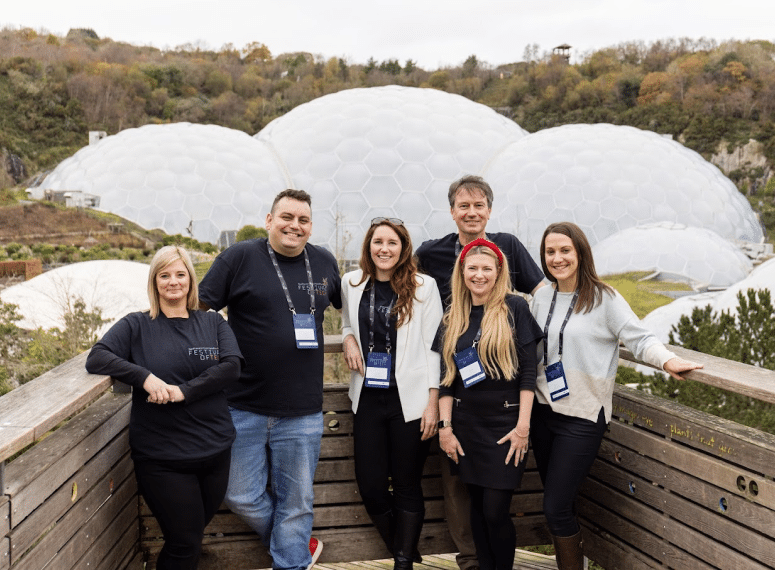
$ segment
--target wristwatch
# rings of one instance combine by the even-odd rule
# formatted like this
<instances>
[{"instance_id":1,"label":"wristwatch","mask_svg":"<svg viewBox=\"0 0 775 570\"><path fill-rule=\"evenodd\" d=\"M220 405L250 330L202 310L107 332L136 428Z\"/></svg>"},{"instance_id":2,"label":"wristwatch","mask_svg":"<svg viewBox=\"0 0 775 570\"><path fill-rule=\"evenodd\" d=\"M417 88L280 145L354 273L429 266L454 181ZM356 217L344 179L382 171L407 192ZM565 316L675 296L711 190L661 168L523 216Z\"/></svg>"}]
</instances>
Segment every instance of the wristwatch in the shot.
<instances>
[{"instance_id":1,"label":"wristwatch","mask_svg":"<svg viewBox=\"0 0 775 570\"><path fill-rule=\"evenodd\" d=\"M440 430L444 428L450 427L453 425L452 424L451 420L442 420L438 422L437 427Z\"/></svg>"}]
</instances>

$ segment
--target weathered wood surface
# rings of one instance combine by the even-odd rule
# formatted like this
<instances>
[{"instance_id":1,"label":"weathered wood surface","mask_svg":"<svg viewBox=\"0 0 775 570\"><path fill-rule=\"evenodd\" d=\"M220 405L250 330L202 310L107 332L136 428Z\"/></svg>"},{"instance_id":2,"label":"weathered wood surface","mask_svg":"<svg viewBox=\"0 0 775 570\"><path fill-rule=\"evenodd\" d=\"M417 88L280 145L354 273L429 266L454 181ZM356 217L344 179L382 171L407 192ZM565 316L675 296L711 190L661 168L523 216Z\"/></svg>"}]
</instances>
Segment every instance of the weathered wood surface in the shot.
<instances>
[{"instance_id":1,"label":"weathered wood surface","mask_svg":"<svg viewBox=\"0 0 775 570\"><path fill-rule=\"evenodd\" d=\"M139 534L137 506L137 490L128 453L127 429L131 398L127 395L118 396L107 393L63 424L5 467L5 492L0 507L7 516L0 527L2 531L3 564L16 570L38 570L42 568L124 568L137 555ZM53 406L38 406L42 414L59 413L68 406L60 402ZM80 361L80 373L68 368L62 382L77 374L87 376ZM89 393L88 401L94 401L95 393L79 391L78 399ZM44 425L47 420L32 420L29 425ZM77 382L81 386L87 386L89 382Z\"/></svg>"},{"instance_id":2,"label":"weathered wood surface","mask_svg":"<svg viewBox=\"0 0 775 570\"><path fill-rule=\"evenodd\" d=\"M47 372L41 376L0 397L0 458L1 462L38 439L59 423L97 398L113 383L108 376L88 375L84 369L85 360L87 355L84 353Z\"/></svg>"},{"instance_id":3,"label":"weathered wood surface","mask_svg":"<svg viewBox=\"0 0 775 570\"><path fill-rule=\"evenodd\" d=\"M130 409L128 395L118 396L106 394L100 401L30 450L7 467L6 493L11 497L11 526L15 527L48 498L51 493L77 472L127 427Z\"/></svg>"},{"instance_id":4,"label":"weathered wood surface","mask_svg":"<svg viewBox=\"0 0 775 570\"><path fill-rule=\"evenodd\" d=\"M775 437L650 396L617 386L613 421L578 504L587 553L609 570L659 568L724 570L775 568ZM159 527L138 498L127 447L128 395L120 406L113 394L96 400L112 381L84 373L83 355L28 385L26 392L13 392L0 399L0 451L2 460L93 401L56 432L4 467L5 496L0 497L0 569L31 570L52 559L55 568L140 569L146 556L152 565L161 546ZM354 480L352 452L353 419L346 385L325 385L324 441L316 479L315 532L326 544L320 563L326 570L333 560L357 561L334 565L341 570L377 569L391 564L379 561L356 562L387 555L362 506ZM250 529L225 509L213 519L204 542L203 569L269 567L269 556ZM706 363L706 370L689 373L689 378L775 402L775 373L676 349L680 355ZM542 513L542 487L531 455L522 488L511 502L520 545L549 543ZM420 547L422 553L454 550L444 520L439 475L439 455L430 453L422 486L428 501L428 514ZM326 351L340 352L336 337L326 337ZM434 557L427 568L447 568Z\"/></svg>"},{"instance_id":5,"label":"weathered wood surface","mask_svg":"<svg viewBox=\"0 0 775 570\"><path fill-rule=\"evenodd\" d=\"M513 570L539 570L556 569L557 565L554 557L517 549L514 560ZM315 569L320 570L393 570L393 559L387 559L366 560L357 562L341 563L317 563ZM458 566L454 554L438 554L434 555L423 556L423 563L414 565L415 570L457 570Z\"/></svg>"},{"instance_id":6,"label":"weathered wood surface","mask_svg":"<svg viewBox=\"0 0 775 570\"><path fill-rule=\"evenodd\" d=\"M677 356L703 364L705 368L692 371L684 375L687 379L703 383L757 399L766 402L775 404L775 371L735 362L676 346L669 345L670 350L674 352ZM640 364L648 365L636 360L632 353L624 347L620 347L620 358Z\"/></svg>"},{"instance_id":7,"label":"weathered wood surface","mask_svg":"<svg viewBox=\"0 0 775 570\"><path fill-rule=\"evenodd\" d=\"M614 401L614 417L590 475L583 485L577 508L585 528L585 552L607 568L628 567L698 569L775 569L773 530L775 526L775 437L640 392L617 386Z\"/></svg>"}]
</instances>

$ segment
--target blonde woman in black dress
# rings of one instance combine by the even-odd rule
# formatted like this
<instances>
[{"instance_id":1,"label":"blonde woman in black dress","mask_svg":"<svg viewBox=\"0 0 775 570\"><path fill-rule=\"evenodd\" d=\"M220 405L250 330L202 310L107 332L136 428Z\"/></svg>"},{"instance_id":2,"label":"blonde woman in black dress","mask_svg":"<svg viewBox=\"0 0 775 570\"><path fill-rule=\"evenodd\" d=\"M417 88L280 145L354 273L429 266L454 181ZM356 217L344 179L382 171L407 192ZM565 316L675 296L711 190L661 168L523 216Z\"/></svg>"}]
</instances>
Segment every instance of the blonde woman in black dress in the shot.
<instances>
[{"instance_id":1,"label":"blonde woman in black dress","mask_svg":"<svg viewBox=\"0 0 775 570\"><path fill-rule=\"evenodd\" d=\"M513 491L520 485L527 453L530 420L536 376L536 344L543 334L531 315L526 300L513 294L509 278L508 263L495 243L480 238L470 243L462 250L453 272L451 303L444 317L435 345L442 358L439 435L441 448L453 463L452 468L467 486L471 497L471 525L481 570L510 570L513 566L516 532L509 513Z\"/></svg>"}]
</instances>

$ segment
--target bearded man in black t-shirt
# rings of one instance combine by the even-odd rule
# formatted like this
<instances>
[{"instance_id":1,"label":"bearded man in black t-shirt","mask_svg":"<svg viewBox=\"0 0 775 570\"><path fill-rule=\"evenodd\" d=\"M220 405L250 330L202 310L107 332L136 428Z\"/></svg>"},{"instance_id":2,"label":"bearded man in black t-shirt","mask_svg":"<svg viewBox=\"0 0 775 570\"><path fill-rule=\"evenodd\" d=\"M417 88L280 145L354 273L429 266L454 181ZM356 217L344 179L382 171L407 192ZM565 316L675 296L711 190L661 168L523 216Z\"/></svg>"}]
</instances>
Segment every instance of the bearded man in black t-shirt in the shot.
<instances>
[{"instance_id":1,"label":"bearded man in black t-shirt","mask_svg":"<svg viewBox=\"0 0 775 570\"><path fill-rule=\"evenodd\" d=\"M507 258L513 287L518 291L531 294L544 285L544 275L522 244L514 235L507 233L486 233L486 226L492 212L493 192L489 184L479 176L467 175L453 182L450 186L448 194L452 217L459 231L438 239L426 241L418 247L415 253L420 269L436 280L444 306L448 307L451 290L450 284L453 268L463 247L475 239L484 238L495 243ZM457 562L460 570L472 570L479 567L470 526L470 502L467 489L457 476L452 476L449 471L449 463L442 453L442 478L445 500L445 509L450 533L459 551Z\"/></svg>"},{"instance_id":2,"label":"bearded man in black t-shirt","mask_svg":"<svg viewBox=\"0 0 775 570\"><path fill-rule=\"evenodd\" d=\"M322 432L323 364L323 317L327 305L341 308L339 269L334 256L324 249L307 243L312 228L310 195L302 190L285 190L276 197L266 220L268 237L236 243L218 256L199 287L202 308L228 309L228 319L246 361L239 382L226 393L237 436L232 448L231 469L225 503L257 532L272 556L274 568L305 570L319 555L323 544L312 536L313 479L319 455Z\"/></svg>"}]
</instances>

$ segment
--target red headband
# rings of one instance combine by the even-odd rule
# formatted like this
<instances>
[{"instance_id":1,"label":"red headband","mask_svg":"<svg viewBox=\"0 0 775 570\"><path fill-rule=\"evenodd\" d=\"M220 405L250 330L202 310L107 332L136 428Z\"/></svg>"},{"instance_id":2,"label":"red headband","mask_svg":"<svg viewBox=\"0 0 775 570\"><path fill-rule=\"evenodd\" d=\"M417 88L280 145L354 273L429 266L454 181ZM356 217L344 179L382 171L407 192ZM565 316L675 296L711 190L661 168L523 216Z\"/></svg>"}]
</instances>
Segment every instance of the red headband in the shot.
<instances>
[{"instance_id":1,"label":"red headband","mask_svg":"<svg viewBox=\"0 0 775 570\"><path fill-rule=\"evenodd\" d=\"M483 238L477 238L464 247L460 255L460 263L462 265L466 256L471 249L478 246L483 246L492 250L496 255L500 266L503 266L503 255L499 248L494 243Z\"/></svg>"}]
</instances>

